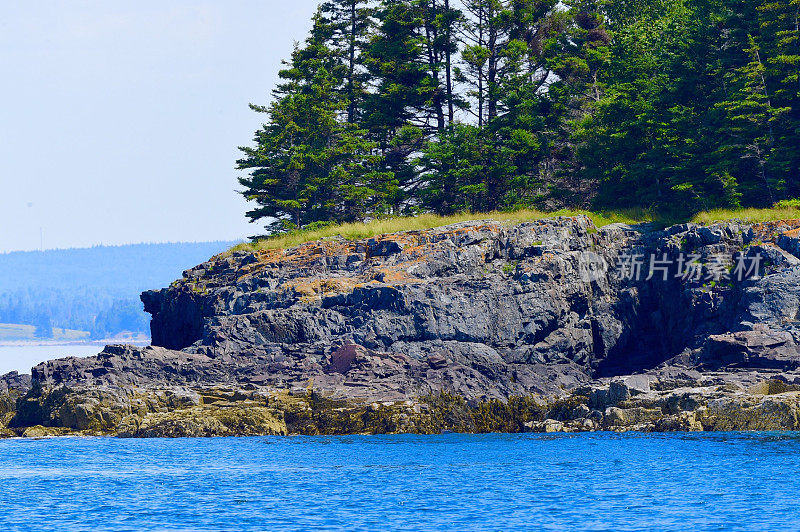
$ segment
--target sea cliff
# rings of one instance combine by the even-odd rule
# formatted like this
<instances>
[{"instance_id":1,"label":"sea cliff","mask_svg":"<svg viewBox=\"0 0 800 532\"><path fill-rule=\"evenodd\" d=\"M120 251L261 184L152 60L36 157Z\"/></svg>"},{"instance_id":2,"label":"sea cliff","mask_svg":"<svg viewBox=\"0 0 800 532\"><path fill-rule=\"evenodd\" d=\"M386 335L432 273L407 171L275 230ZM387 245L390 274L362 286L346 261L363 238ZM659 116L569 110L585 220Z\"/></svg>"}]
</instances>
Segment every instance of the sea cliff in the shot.
<instances>
[{"instance_id":1,"label":"sea cliff","mask_svg":"<svg viewBox=\"0 0 800 532\"><path fill-rule=\"evenodd\" d=\"M598 229L586 216L573 216L512 224L489 220L385 235L359 241L329 238L286 249L242 250L224 253L188 271L169 287L141 294L147 312L151 313L152 347L108 346L96 357L54 360L34 367L30 376L11 374L0 377L0 435L108 434L133 437L343 433L636 430L799 430L800 376L800 220L760 223L683 224L665 228L613 224Z\"/></svg>"}]
</instances>

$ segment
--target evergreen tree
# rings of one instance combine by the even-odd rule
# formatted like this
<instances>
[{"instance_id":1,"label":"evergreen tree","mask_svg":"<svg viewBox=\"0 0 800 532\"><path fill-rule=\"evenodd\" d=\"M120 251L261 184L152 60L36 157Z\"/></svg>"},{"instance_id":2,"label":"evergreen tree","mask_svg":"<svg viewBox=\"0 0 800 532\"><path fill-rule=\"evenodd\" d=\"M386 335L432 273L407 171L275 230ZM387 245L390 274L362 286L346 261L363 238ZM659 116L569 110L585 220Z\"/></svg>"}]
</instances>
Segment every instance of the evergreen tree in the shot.
<instances>
[{"instance_id":1,"label":"evergreen tree","mask_svg":"<svg viewBox=\"0 0 800 532\"><path fill-rule=\"evenodd\" d=\"M781 175L785 195L794 198L800 197L800 150L797 149L800 130L800 0L773 1L768 0L758 5L761 46L767 54L765 69L765 77L770 88L774 118L772 122L773 150L770 161L773 173Z\"/></svg>"},{"instance_id":2,"label":"evergreen tree","mask_svg":"<svg viewBox=\"0 0 800 532\"><path fill-rule=\"evenodd\" d=\"M251 105L254 110L268 114L269 121L255 136L256 147L241 147L245 155L238 163L240 169L249 169L251 174L240 179L246 197L259 205L248 213L252 221L267 217L273 219L268 228L273 233L302 228L310 224L359 220L370 210L381 211L384 197L389 195L393 184L391 178L377 170L378 158L373 152L375 145L367 140L365 131L343 119L348 101L341 96L343 66L329 45L331 27L318 14L314 27L305 47L294 49L292 60L280 74L284 82L275 90L273 103L267 107Z\"/></svg>"},{"instance_id":3,"label":"evergreen tree","mask_svg":"<svg viewBox=\"0 0 800 532\"><path fill-rule=\"evenodd\" d=\"M558 77L558 81L551 85L550 90L556 92L555 96L562 104L580 109L584 108L586 102L598 102L603 94L604 84L600 81L601 72L609 64L611 36L606 27L604 17L597 0L572 0L564 3L569 9L567 23L550 40L547 44L551 51L549 67Z\"/></svg>"},{"instance_id":4,"label":"evergreen tree","mask_svg":"<svg viewBox=\"0 0 800 532\"><path fill-rule=\"evenodd\" d=\"M488 15L484 32L486 36L484 49L472 48L473 57L485 57L485 122L488 159L484 175L487 208L493 210L528 205L540 199L550 176L545 173L545 163L552 145L552 134L562 118L552 107L549 91L552 75L547 54L547 44L564 19L557 9L558 2L549 0L526 0L503 3L497 1L487 2L481 10Z\"/></svg>"},{"instance_id":5,"label":"evergreen tree","mask_svg":"<svg viewBox=\"0 0 800 532\"><path fill-rule=\"evenodd\" d=\"M458 51L458 45L454 37L457 22L461 15L459 11L451 7L450 0L416 0L415 3L419 11L424 32L422 41L427 62L427 70L430 77L430 84L432 89L430 104L435 112L437 133L443 131L447 125L453 124L455 117L455 108L463 106L463 102L457 96L454 91L452 75L452 56Z\"/></svg>"},{"instance_id":6,"label":"evergreen tree","mask_svg":"<svg viewBox=\"0 0 800 532\"><path fill-rule=\"evenodd\" d=\"M347 102L347 122L356 124L362 117L363 105L367 95L367 89L370 79L364 63L363 53L368 44L374 9L369 3L363 0L328 0L320 5L320 13L325 17L324 22L330 25L331 29L330 45L338 54L343 67L343 78L342 93Z\"/></svg>"},{"instance_id":7,"label":"evergreen tree","mask_svg":"<svg viewBox=\"0 0 800 532\"><path fill-rule=\"evenodd\" d=\"M421 200L425 208L439 214L445 215L463 211L484 212L489 208L486 203L487 191L487 184L483 177L486 171L488 146L485 140L485 130L474 125L456 124L446 129L435 141L428 143L417 161L424 181L420 191Z\"/></svg>"},{"instance_id":8,"label":"evergreen tree","mask_svg":"<svg viewBox=\"0 0 800 532\"><path fill-rule=\"evenodd\" d=\"M770 162L775 145L774 123L786 110L774 108L766 80L766 66L759 46L751 36L746 50L751 60L728 77L735 89L730 98L717 104L727 111L731 124L728 130L732 140L719 148L727 159L737 157L750 162L750 172L758 177L757 183L753 183L754 190L749 191L748 199L753 200L760 192L763 196L758 203L771 206L781 196L785 183L781 175L773 173Z\"/></svg>"},{"instance_id":9,"label":"evergreen tree","mask_svg":"<svg viewBox=\"0 0 800 532\"><path fill-rule=\"evenodd\" d=\"M251 173L241 180L245 195L258 205L247 214L253 221L270 217L272 232L386 214L508 209L524 206L650 207L688 212L721 206L766 205L785 197L800 197L800 0L460 0L324 0L307 41L295 50L269 107L252 106L269 117L238 165Z\"/></svg>"},{"instance_id":10,"label":"evergreen tree","mask_svg":"<svg viewBox=\"0 0 800 532\"><path fill-rule=\"evenodd\" d=\"M503 66L506 48L511 40L512 22L512 2L501 0L464 0L464 10L467 15L464 24L464 33L466 41L463 50L462 57L465 67L460 73L460 81L469 85L471 89L469 93L477 105L473 105L479 126L483 126L495 118L498 113L497 107L501 95L498 84L503 75Z\"/></svg>"},{"instance_id":11,"label":"evergreen tree","mask_svg":"<svg viewBox=\"0 0 800 532\"><path fill-rule=\"evenodd\" d=\"M609 65L599 78L605 85L605 93L591 107L591 113L578 126L578 157L583 178L597 184L599 190L594 204L601 207L651 207L687 210L736 204L736 180L719 168L714 168L710 155L715 152L721 113L714 108L723 86L718 70L719 32L714 29L714 12L701 2L679 2L663 5L660 11L636 11L629 5L618 11L633 22L621 24L610 47Z\"/></svg>"},{"instance_id":12,"label":"evergreen tree","mask_svg":"<svg viewBox=\"0 0 800 532\"><path fill-rule=\"evenodd\" d=\"M459 15L443 0L383 0L377 12L378 24L367 53L367 64L375 85L374 90L367 99L364 126L378 144L384 160L384 172L393 175L397 184L397 193L391 200L393 212L400 213L419 206L418 190L421 184L414 159L430 139L441 133L454 116L455 109L461 105L454 92L449 60L455 49L453 26Z\"/></svg>"},{"instance_id":13,"label":"evergreen tree","mask_svg":"<svg viewBox=\"0 0 800 532\"><path fill-rule=\"evenodd\" d=\"M549 113L558 115L562 118L553 126L553 138L547 172L552 172L550 179L549 196L559 204L563 202L573 205L588 206L595 189L594 184L580 177L580 167L576 152L575 125L584 120L605 93L605 83L600 79L612 56L610 50L611 37L600 2L593 0L573 0L565 3L568 8L566 16L547 44L549 67L558 78L548 86Z\"/></svg>"}]
</instances>

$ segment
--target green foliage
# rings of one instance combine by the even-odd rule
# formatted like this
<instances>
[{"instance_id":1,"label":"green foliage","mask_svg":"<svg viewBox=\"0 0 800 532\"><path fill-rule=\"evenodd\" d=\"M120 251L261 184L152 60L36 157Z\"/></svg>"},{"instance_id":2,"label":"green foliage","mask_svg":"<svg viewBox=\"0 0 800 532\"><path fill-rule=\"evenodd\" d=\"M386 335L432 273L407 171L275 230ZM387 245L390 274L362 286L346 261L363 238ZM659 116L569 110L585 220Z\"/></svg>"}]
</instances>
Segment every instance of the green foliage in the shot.
<instances>
[{"instance_id":1,"label":"green foliage","mask_svg":"<svg viewBox=\"0 0 800 532\"><path fill-rule=\"evenodd\" d=\"M238 161L239 169L252 169L250 175L239 179L246 197L259 205L247 215L253 220L268 217L274 219L269 228L274 233L290 231L316 222L357 220L372 212L380 211L383 201L391 192L394 183L392 175L378 169L380 157L374 154L375 144L368 140L358 125L341 119L350 102L341 95L340 90L345 79L338 57L329 46L331 27L318 12L310 36L303 47L296 47L291 61L279 75L285 82L275 90L275 101L268 107L251 106L254 110L268 114L270 121L256 136L256 148L241 148L246 157Z\"/></svg>"},{"instance_id":2,"label":"green foliage","mask_svg":"<svg viewBox=\"0 0 800 532\"><path fill-rule=\"evenodd\" d=\"M798 167L796 147L799 124L797 91L784 90L795 79L787 66L794 64L796 75L799 64L779 50L794 42L798 31L790 22L791 17L776 17L775 10L785 14L786 6L764 0L742 0L731 4L709 0L686 0L644 6L637 14L632 4L615 1L608 3L612 12L625 15L615 24L610 63L601 78L605 83L605 94L577 129L584 178L599 184L596 206L641 205L687 212L722 207L770 205L797 187Z\"/></svg>"},{"instance_id":3,"label":"green foliage","mask_svg":"<svg viewBox=\"0 0 800 532\"><path fill-rule=\"evenodd\" d=\"M269 107L252 106L269 117L238 165L250 174L240 179L244 195L256 205L248 214L252 221L266 220L270 234L290 233L318 222L349 223L376 217L432 212L443 215L529 208L653 209L683 218L703 210L769 206L800 192L800 0L563 0L326 0L319 8L309 38L295 50Z\"/></svg>"},{"instance_id":4,"label":"green foliage","mask_svg":"<svg viewBox=\"0 0 800 532\"><path fill-rule=\"evenodd\" d=\"M510 275L514 273L518 267L519 261L513 261L506 264L502 267L502 270L505 275Z\"/></svg>"},{"instance_id":5,"label":"green foliage","mask_svg":"<svg viewBox=\"0 0 800 532\"><path fill-rule=\"evenodd\" d=\"M800 209L800 199L789 199L785 200L781 200L773 206L778 209L791 208Z\"/></svg>"},{"instance_id":6,"label":"green foliage","mask_svg":"<svg viewBox=\"0 0 800 532\"><path fill-rule=\"evenodd\" d=\"M488 185L484 179L488 169L488 149L484 130L475 126L466 124L457 124L442 132L438 139L427 143L417 161L425 185L419 193L424 206L437 213L444 215L462 211L485 212L489 211L487 197Z\"/></svg>"}]
</instances>

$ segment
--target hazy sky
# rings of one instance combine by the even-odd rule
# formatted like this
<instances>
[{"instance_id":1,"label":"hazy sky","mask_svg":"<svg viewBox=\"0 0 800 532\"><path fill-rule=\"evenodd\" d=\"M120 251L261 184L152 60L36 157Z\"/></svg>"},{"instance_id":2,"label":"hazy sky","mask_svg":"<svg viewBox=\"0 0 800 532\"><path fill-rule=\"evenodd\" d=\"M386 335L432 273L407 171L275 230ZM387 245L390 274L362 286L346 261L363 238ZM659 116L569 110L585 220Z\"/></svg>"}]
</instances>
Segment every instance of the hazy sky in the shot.
<instances>
[{"instance_id":1,"label":"hazy sky","mask_svg":"<svg viewBox=\"0 0 800 532\"><path fill-rule=\"evenodd\" d=\"M0 20L0 223L0 252L40 248L40 228L46 248L146 242L236 239L260 232L243 217L247 205L237 193L235 162L240 152L235 147L249 143L264 117L249 110L247 103L267 103L281 59L288 57L294 41L304 39L318 0L116 1L45 1L5 2Z\"/></svg>"}]
</instances>

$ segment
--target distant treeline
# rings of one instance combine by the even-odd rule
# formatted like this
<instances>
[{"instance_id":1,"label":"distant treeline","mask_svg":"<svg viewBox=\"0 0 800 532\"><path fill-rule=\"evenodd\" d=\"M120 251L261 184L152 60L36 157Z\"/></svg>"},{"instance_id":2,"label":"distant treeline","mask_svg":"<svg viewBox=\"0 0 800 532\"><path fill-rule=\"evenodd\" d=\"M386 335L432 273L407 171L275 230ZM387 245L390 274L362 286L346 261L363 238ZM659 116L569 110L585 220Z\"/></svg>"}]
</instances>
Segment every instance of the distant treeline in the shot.
<instances>
[{"instance_id":1,"label":"distant treeline","mask_svg":"<svg viewBox=\"0 0 800 532\"><path fill-rule=\"evenodd\" d=\"M91 338L106 338L123 331L149 333L149 320L137 298L114 298L104 289L83 287L72 289L40 289L34 288L0 293L0 323L9 323L37 326L37 336L45 338L51 337L53 327L72 329L91 332Z\"/></svg>"},{"instance_id":2,"label":"distant treeline","mask_svg":"<svg viewBox=\"0 0 800 532\"><path fill-rule=\"evenodd\" d=\"M441 213L537 207L648 208L696 212L716 207L763 206L800 195L800 0L327 0L318 7L310 34L284 65L270 105L251 107L268 118L238 164L250 174L240 180L244 195L257 205L247 215L254 220L266 218L272 233L334 222L356 221L375 216L431 211Z\"/></svg>"},{"instance_id":3,"label":"distant treeline","mask_svg":"<svg viewBox=\"0 0 800 532\"><path fill-rule=\"evenodd\" d=\"M149 333L149 316L145 314L138 296L142 291L166 286L181 275L182 271L203 261L231 246L233 242L210 242L204 243L146 244L119 246L0 254L0 323L13 323L37 326L37 336L50 337L53 327L89 331L94 338L105 338L124 331Z\"/></svg>"}]
</instances>

